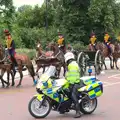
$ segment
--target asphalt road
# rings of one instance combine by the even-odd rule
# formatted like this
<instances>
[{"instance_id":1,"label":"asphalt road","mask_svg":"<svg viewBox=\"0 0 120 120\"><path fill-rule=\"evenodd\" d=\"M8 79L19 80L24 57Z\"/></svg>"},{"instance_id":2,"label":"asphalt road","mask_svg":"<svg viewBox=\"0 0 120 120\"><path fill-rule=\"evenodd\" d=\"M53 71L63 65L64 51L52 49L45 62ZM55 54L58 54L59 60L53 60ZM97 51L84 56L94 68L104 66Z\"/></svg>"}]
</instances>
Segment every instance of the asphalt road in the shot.
<instances>
[{"instance_id":1,"label":"asphalt road","mask_svg":"<svg viewBox=\"0 0 120 120\"><path fill-rule=\"evenodd\" d=\"M32 78L29 76L24 76L23 82L21 87L20 88L12 87L4 89L0 88L0 120L37 120L31 116L28 111L28 105L29 101L36 92L35 87L32 86L33 84ZM120 118L119 110L120 106L120 70L115 70L117 69L111 70L108 67L108 70L105 70L105 73L98 76L98 77L104 84L104 92L102 96L98 98L98 104L97 108L93 114L89 115L82 115L82 117L77 119L86 120L119 120ZM55 112L52 111L47 118L44 119L47 120L71 120L75 119L73 117L75 112L73 111L64 115L60 115L59 113ZM16 85L18 83L17 79L16 81Z\"/></svg>"}]
</instances>

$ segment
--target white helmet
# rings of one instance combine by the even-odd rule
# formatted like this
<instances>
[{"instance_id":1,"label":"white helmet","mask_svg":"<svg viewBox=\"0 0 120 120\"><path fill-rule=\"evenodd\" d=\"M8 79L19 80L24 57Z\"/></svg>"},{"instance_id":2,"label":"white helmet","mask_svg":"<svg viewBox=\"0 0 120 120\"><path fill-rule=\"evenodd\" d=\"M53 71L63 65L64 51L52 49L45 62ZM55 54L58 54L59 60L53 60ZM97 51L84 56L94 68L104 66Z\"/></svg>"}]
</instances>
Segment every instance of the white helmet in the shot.
<instances>
[{"instance_id":1,"label":"white helmet","mask_svg":"<svg viewBox=\"0 0 120 120\"><path fill-rule=\"evenodd\" d=\"M68 52L64 55L65 59L65 63L66 62L71 59L75 59L74 54L72 52Z\"/></svg>"}]
</instances>

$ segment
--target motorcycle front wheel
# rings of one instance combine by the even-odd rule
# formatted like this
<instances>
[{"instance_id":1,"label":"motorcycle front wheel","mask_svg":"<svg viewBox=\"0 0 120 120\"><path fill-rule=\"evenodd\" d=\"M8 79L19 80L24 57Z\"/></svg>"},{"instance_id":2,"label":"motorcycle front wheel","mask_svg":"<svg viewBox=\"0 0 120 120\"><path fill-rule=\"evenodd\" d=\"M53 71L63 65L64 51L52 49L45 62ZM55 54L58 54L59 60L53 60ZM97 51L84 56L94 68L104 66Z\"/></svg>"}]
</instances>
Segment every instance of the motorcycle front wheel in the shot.
<instances>
[{"instance_id":1,"label":"motorcycle front wheel","mask_svg":"<svg viewBox=\"0 0 120 120\"><path fill-rule=\"evenodd\" d=\"M97 106L97 99L96 98L92 99L88 98L86 98L82 100L80 104L80 109L83 114L90 114L94 112Z\"/></svg>"},{"instance_id":2,"label":"motorcycle front wheel","mask_svg":"<svg viewBox=\"0 0 120 120\"><path fill-rule=\"evenodd\" d=\"M45 99L43 103L41 102L43 101L40 101L36 98L38 97L33 97L30 101L28 105L28 108L29 112L33 117L38 118L44 118L49 114L51 110L51 106L49 100Z\"/></svg>"}]
</instances>

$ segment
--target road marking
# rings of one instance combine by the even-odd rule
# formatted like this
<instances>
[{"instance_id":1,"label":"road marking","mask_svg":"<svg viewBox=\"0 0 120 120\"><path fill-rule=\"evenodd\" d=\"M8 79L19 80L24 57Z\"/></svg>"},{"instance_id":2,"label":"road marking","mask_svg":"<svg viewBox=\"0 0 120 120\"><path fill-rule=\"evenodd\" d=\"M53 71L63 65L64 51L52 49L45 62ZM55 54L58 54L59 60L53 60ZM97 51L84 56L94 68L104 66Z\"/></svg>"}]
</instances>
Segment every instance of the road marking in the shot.
<instances>
[{"instance_id":1,"label":"road marking","mask_svg":"<svg viewBox=\"0 0 120 120\"><path fill-rule=\"evenodd\" d=\"M112 75L107 78L112 78L120 75L120 74L114 74L116 75Z\"/></svg>"},{"instance_id":2,"label":"road marking","mask_svg":"<svg viewBox=\"0 0 120 120\"><path fill-rule=\"evenodd\" d=\"M112 84L109 82L103 82L104 85L104 83L107 84Z\"/></svg>"},{"instance_id":3,"label":"road marking","mask_svg":"<svg viewBox=\"0 0 120 120\"><path fill-rule=\"evenodd\" d=\"M112 78L119 79L120 79L120 77L114 77Z\"/></svg>"},{"instance_id":4,"label":"road marking","mask_svg":"<svg viewBox=\"0 0 120 120\"><path fill-rule=\"evenodd\" d=\"M111 83L107 85L104 85L104 87L107 87L120 84L120 82L114 82L116 83Z\"/></svg>"}]
</instances>

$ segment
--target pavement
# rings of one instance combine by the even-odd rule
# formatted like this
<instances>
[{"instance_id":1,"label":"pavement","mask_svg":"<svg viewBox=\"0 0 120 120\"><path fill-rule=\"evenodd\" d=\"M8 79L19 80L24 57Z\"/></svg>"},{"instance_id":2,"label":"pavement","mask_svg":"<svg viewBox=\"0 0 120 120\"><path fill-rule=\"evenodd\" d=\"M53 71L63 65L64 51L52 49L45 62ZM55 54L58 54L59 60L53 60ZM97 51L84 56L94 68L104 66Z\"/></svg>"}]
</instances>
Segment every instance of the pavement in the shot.
<instances>
[{"instance_id":1,"label":"pavement","mask_svg":"<svg viewBox=\"0 0 120 120\"><path fill-rule=\"evenodd\" d=\"M2 89L4 88L0 88L0 120L37 120L30 115L28 111L28 104L30 100L36 92L35 86L34 88L32 79L29 75L25 75L23 79L22 86L19 88L13 87ZM98 79L102 81L104 85L104 92L102 96L98 98L98 104L97 108L93 114L89 115L82 115L82 117L77 119L84 120L119 120L120 118L119 110L120 106L120 93L119 95L120 87L120 70L115 70L117 69L111 70L109 67L109 61L107 62L108 70L104 70L104 72L98 76L97 75ZM71 120L75 119L73 117L75 113L76 112L72 111L71 112L64 115L61 115L57 112L55 112L51 111L51 113L43 120ZM18 82L17 77L16 79L16 85Z\"/></svg>"}]
</instances>

